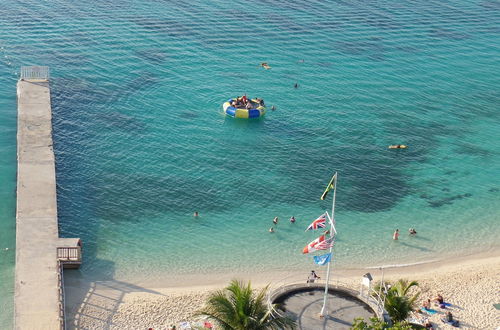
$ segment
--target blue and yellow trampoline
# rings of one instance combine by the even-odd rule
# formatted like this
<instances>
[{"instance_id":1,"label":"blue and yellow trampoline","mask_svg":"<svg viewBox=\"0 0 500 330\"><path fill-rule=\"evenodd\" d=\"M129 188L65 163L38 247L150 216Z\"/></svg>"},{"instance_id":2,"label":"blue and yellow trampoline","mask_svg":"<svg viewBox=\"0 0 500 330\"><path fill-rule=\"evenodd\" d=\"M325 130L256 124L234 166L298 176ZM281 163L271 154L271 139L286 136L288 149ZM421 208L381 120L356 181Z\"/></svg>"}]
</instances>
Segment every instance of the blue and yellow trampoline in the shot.
<instances>
[{"instance_id":1,"label":"blue and yellow trampoline","mask_svg":"<svg viewBox=\"0 0 500 330\"><path fill-rule=\"evenodd\" d=\"M236 107L231 104L237 99L230 99L223 104L224 113L229 116L236 118L257 118L261 117L266 113L266 109L262 100L254 99L248 100L251 106L247 109L246 107L242 106Z\"/></svg>"}]
</instances>

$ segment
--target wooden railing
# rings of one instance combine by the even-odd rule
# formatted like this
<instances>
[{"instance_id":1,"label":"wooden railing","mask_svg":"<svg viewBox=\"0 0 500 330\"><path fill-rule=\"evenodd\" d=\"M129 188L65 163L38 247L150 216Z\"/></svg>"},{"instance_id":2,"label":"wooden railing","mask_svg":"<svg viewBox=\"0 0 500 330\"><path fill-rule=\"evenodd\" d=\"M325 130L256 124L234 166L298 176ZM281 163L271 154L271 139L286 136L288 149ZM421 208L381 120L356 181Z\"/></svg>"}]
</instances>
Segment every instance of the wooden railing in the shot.
<instances>
[{"instance_id":1,"label":"wooden railing","mask_svg":"<svg viewBox=\"0 0 500 330\"><path fill-rule=\"evenodd\" d=\"M57 247L57 258L62 264L66 264L81 263L81 247Z\"/></svg>"},{"instance_id":2,"label":"wooden railing","mask_svg":"<svg viewBox=\"0 0 500 330\"><path fill-rule=\"evenodd\" d=\"M48 80L49 78L49 67L47 66L22 66L21 68L20 79L23 80Z\"/></svg>"}]
</instances>

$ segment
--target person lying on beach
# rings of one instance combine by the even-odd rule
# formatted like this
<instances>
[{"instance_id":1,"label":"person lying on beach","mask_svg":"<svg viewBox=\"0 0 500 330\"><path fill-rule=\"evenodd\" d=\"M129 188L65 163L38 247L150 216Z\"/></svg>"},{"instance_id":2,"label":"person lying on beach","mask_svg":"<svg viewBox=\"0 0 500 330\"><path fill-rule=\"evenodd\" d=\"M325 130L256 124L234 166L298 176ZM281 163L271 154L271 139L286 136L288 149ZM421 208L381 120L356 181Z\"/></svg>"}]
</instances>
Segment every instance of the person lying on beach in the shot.
<instances>
[{"instance_id":1,"label":"person lying on beach","mask_svg":"<svg viewBox=\"0 0 500 330\"><path fill-rule=\"evenodd\" d=\"M446 309L447 306L451 306L451 304L445 302L443 297L441 296L443 295L438 294L436 298L433 299L434 302L435 300L436 304L438 304L441 309Z\"/></svg>"},{"instance_id":2,"label":"person lying on beach","mask_svg":"<svg viewBox=\"0 0 500 330\"><path fill-rule=\"evenodd\" d=\"M425 320L427 321L422 325L427 329L433 330L431 329L433 329L433 325L432 324L429 320Z\"/></svg>"},{"instance_id":3,"label":"person lying on beach","mask_svg":"<svg viewBox=\"0 0 500 330\"><path fill-rule=\"evenodd\" d=\"M422 308L428 310L431 308L431 303L430 299L428 299L424 301L422 305Z\"/></svg>"},{"instance_id":4,"label":"person lying on beach","mask_svg":"<svg viewBox=\"0 0 500 330\"><path fill-rule=\"evenodd\" d=\"M446 317L441 319L442 321L443 322L451 325L455 327L459 327L459 321L454 319L452 314L449 310L446 314Z\"/></svg>"},{"instance_id":5,"label":"person lying on beach","mask_svg":"<svg viewBox=\"0 0 500 330\"><path fill-rule=\"evenodd\" d=\"M435 300L439 305L444 304L444 298L441 296L443 295L437 294L436 298L434 298L434 302Z\"/></svg>"}]
</instances>

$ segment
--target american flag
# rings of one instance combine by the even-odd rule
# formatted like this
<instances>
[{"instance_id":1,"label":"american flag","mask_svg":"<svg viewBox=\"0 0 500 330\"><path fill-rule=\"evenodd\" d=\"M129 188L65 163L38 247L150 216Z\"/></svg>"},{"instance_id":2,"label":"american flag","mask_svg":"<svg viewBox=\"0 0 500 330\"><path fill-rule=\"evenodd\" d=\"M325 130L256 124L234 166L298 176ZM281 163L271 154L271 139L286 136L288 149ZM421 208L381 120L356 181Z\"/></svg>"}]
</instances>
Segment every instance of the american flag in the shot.
<instances>
[{"instance_id":1,"label":"american flag","mask_svg":"<svg viewBox=\"0 0 500 330\"><path fill-rule=\"evenodd\" d=\"M333 247L334 241L333 243L334 237L332 237L328 239L321 242L314 247L315 250L325 250L331 248L329 247Z\"/></svg>"},{"instance_id":2,"label":"american flag","mask_svg":"<svg viewBox=\"0 0 500 330\"><path fill-rule=\"evenodd\" d=\"M313 252L320 250L325 250L333 246L333 241L334 237L328 238L330 239L325 239L325 235L323 235L318 238L307 245L303 250L303 254L305 254Z\"/></svg>"},{"instance_id":3,"label":"american flag","mask_svg":"<svg viewBox=\"0 0 500 330\"><path fill-rule=\"evenodd\" d=\"M326 226L326 213L324 213L311 223L306 230L306 231L311 230L316 230L320 228L325 228Z\"/></svg>"}]
</instances>

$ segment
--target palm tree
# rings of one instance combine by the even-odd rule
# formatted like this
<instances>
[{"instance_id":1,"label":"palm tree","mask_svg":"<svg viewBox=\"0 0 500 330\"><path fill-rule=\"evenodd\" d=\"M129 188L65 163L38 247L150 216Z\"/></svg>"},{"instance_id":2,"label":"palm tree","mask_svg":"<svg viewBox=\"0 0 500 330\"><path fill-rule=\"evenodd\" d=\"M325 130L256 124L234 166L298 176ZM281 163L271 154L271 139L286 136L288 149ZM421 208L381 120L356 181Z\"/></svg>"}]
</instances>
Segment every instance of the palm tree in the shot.
<instances>
[{"instance_id":1,"label":"palm tree","mask_svg":"<svg viewBox=\"0 0 500 330\"><path fill-rule=\"evenodd\" d=\"M295 329L295 321L287 317L281 316L273 316L265 301L267 286L256 294L251 288L250 282L246 285L241 282L233 279L226 288L218 291L209 296L206 306L196 314L207 316L217 322L222 329L227 330L234 330Z\"/></svg>"},{"instance_id":2,"label":"palm tree","mask_svg":"<svg viewBox=\"0 0 500 330\"><path fill-rule=\"evenodd\" d=\"M408 296L409 291L413 286L418 286L418 282L400 279L388 290L385 296L385 302L384 306L393 321L397 322L405 320L408 316L415 306L415 302L419 295L419 293L412 296Z\"/></svg>"}]
</instances>

